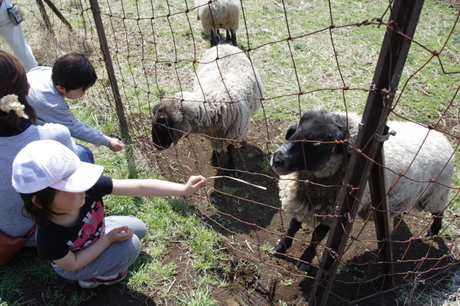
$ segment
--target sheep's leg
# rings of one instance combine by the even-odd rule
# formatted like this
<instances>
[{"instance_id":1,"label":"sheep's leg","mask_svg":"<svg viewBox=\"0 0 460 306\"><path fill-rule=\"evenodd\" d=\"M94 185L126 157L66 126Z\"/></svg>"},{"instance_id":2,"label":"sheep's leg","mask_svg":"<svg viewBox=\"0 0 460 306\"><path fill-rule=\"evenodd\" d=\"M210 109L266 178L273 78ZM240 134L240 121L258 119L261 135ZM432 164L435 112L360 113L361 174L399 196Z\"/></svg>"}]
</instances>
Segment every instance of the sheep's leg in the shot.
<instances>
[{"instance_id":1,"label":"sheep's leg","mask_svg":"<svg viewBox=\"0 0 460 306\"><path fill-rule=\"evenodd\" d=\"M232 45L237 46L236 39L236 34L235 30L231 29L227 29L226 32L227 43L232 43Z\"/></svg>"},{"instance_id":2,"label":"sheep's leg","mask_svg":"<svg viewBox=\"0 0 460 306\"><path fill-rule=\"evenodd\" d=\"M229 144L227 147L228 161L228 169L236 169L233 152L234 146L233 144Z\"/></svg>"},{"instance_id":3,"label":"sheep's leg","mask_svg":"<svg viewBox=\"0 0 460 306\"><path fill-rule=\"evenodd\" d=\"M229 144L227 147L228 161L227 165L227 169L229 169L229 175L234 176L232 177L237 177L238 175L237 171L235 171L236 169L236 167L234 159L234 153L233 155L234 150L234 146L233 144Z\"/></svg>"},{"instance_id":4,"label":"sheep's leg","mask_svg":"<svg viewBox=\"0 0 460 306\"><path fill-rule=\"evenodd\" d=\"M427 237L431 237L437 235L438 235L439 232L442 226L442 222L443 212L439 212L441 213L432 213L432 214L434 218L433 222L430 228L427 233Z\"/></svg>"},{"instance_id":5,"label":"sheep's leg","mask_svg":"<svg viewBox=\"0 0 460 306\"><path fill-rule=\"evenodd\" d=\"M231 36L232 45L237 46L236 38L236 34L235 30L231 29L230 28ZM229 34L227 29L227 43L230 39L229 38Z\"/></svg>"},{"instance_id":6,"label":"sheep's leg","mask_svg":"<svg viewBox=\"0 0 460 306\"><path fill-rule=\"evenodd\" d=\"M216 46L219 42L220 40L220 36L218 30L217 31L213 30L211 30L210 37L211 47L212 47Z\"/></svg>"},{"instance_id":7,"label":"sheep's leg","mask_svg":"<svg viewBox=\"0 0 460 306\"><path fill-rule=\"evenodd\" d=\"M274 254L275 256L279 256L281 254L285 254L286 252L292 245L294 235L296 234L301 227L301 222L294 218L291 218L289 226L287 232L283 237L279 243L274 247Z\"/></svg>"},{"instance_id":8,"label":"sheep's leg","mask_svg":"<svg viewBox=\"0 0 460 306\"><path fill-rule=\"evenodd\" d=\"M218 167L219 165L219 153L217 151L213 150L212 155L210 161L210 165L214 167Z\"/></svg>"},{"instance_id":9,"label":"sheep's leg","mask_svg":"<svg viewBox=\"0 0 460 306\"><path fill-rule=\"evenodd\" d=\"M310 244L296 263L296 267L300 270L307 272L310 268L310 264L316 254L316 250L317 246L326 236L330 229L329 225L319 224L314 230L312 234L312 240Z\"/></svg>"}]
</instances>

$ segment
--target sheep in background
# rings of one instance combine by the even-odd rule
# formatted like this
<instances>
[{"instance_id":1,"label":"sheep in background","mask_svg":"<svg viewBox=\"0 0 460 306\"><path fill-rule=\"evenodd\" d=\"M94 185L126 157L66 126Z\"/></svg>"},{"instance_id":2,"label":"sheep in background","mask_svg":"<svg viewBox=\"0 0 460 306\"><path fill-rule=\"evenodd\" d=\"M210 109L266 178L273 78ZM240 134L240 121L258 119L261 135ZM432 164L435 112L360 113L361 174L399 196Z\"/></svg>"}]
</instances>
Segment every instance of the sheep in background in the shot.
<instances>
[{"instance_id":1,"label":"sheep in background","mask_svg":"<svg viewBox=\"0 0 460 306\"><path fill-rule=\"evenodd\" d=\"M263 95L262 86L258 73L244 52L236 47L227 44L216 46L206 51L198 66L193 92L178 92L174 98L166 98L153 108L154 118L152 125L152 139L155 146L159 149L167 149L172 143L176 144L185 133L199 133L208 135L213 151L210 164L217 167L219 153L226 150L228 154L228 169L236 169L233 158L232 150L236 141L242 142L249 130L251 116L255 114L260 108Z\"/></svg>"},{"instance_id":2,"label":"sheep in background","mask_svg":"<svg viewBox=\"0 0 460 306\"><path fill-rule=\"evenodd\" d=\"M238 0L195 0L195 6L197 7L198 17L197 19L201 21L203 29L206 35L210 37L211 47L216 46L220 40L220 36L219 29L226 29L227 43L231 42L235 46L237 46L236 37L236 31L239 27L239 23L240 1Z\"/></svg>"},{"instance_id":3,"label":"sheep in background","mask_svg":"<svg viewBox=\"0 0 460 306\"><path fill-rule=\"evenodd\" d=\"M338 203L341 186L343 186L350 156L352 149L344 144L335 142L348 139L354 145L361 117L352 113L329 113L321 111L310 110L303 115L298 125L290 127L286 135L287 142L275 151L271 160L271 166L280 177L279 185L281 202L284 210L293 217L286 234L274 248L276 255L284 254L292 244L294 236L304 222L313 228L312 241L296 264L300 270L308 271L316 250L316 246L328 233L333 218L326 215L334 215ZM390 121L387 125L398 133L384 143L387 188L390 188L399 176L395 173L406 173L391 189L388 195L389 210L400 212L409 210L414 204L416 209L431 212L435 218L426 236L437 235L441 227L442 215L448 201L448 195L453 173L453 150L447 138L439 132L433 130L428 133L428 129L414 123ZM362 204L358 210L358 215L364 219L369 215L371 200L367 186L361 199Z\"/></svg>"}]
</instances>

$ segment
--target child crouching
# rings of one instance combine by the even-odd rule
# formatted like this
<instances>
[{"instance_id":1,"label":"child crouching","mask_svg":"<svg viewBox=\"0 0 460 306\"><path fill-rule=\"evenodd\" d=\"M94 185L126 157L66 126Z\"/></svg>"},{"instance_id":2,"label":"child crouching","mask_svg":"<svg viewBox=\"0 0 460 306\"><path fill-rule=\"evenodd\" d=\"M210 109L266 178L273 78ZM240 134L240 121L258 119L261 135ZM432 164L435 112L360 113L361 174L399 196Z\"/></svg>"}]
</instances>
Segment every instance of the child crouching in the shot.
<instances>
[{"instance_id":1,"label":"child crouching","mask_svg":"<svg viewBox=\"0 0 460 306\"><path fill-rule=\"evenodd\" d=\"M146 225L140 220L131 216L112 216L104 217L104 209L103 196L110 194L128 196L183 196L192 194L205 185L206 179L201 176L191 176L185 185L161 180L150 179L140 180L136 179L116 180L102 175L103 166L82 162L75 153L56 141L50 140L43 140L30 143L19 152L13 163L12 185L22 195L26 211L37 225L37 252L40 257L50 260L55 271L64 278L78 281L82 288L94 288L100 285L111 285L119 282L126 277L128 268L140 254L140 240L146 235Z\"/></svg>"}]
</instances>

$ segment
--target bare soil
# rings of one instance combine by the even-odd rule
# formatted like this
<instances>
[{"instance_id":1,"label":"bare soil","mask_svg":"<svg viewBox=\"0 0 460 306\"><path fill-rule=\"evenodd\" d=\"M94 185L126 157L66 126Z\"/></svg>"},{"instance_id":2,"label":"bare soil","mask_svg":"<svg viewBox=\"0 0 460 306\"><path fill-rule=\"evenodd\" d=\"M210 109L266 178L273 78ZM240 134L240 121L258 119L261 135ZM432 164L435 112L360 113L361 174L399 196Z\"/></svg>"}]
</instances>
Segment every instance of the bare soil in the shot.
<instances>
[{"instance_id":1,"label":"bare soil","mask_svg":"<svg viewBox=\"0 0 460 306\"><path fill-rule=\"evenodd\" d=\"M230 283L228 287L214 289L214 298L219 301L219 305L229 306L244 305L282 305L297 306L308 305L326 240L318 247L318 253L308 274L295 269L295 261L302 253L310 238L310 228L302 228L296 236L296 240L285 259L274 257L263 246L272 247L286 230L290 218L282 211L278 195L277 176L267 165L270 155L261 144L267 144L266 139L273 139L283 134L287 127L285 122L254 122L246 143L239 147L235 155L238 169L238 178L254 185L247 184L227 177L229 173L225 170L212 168L208 164L211 153L202 137L194 136L186 137L176 146L160 153L153 149L150 158L166 179L176 179L180 176L186 177L199 172L210 179L206 200L192 199L192 204L204 222L223 235L222 248L233 261L233 272L214 271ZM380 264L373 222L356 221L345 253L326 305L403 305L405 295L423 291L427 293L434 287L443 285L442 278L445 274L457 268L456 261L451 254L452 246L455 241L439 238L427 241L417 238L425 232L430 221L407 214L404 219L395 221L395 228L392 237L394 267L390 277L385 277ZM131 291L123 283L116 285L92 289L92 296L82 304L86 305L164 305L158 297L142 295ZM34 301L34 305L46 305L43 293L53 291L43 279L30 279L24 284L25 294L24 301ZM185 267L176 277L176 284L181 284L185 291L193 275ZM83 291L76 282L63 281L57 285L65 287L70 296ZM168 260L179 262L183 253L178 245L171 245ZM228 155L221 154L220 167L225 168ZM24 250L25 256L34 256L33 250ZM267 187L262 189L256 186Z\"/></svg>"}]
</instances>

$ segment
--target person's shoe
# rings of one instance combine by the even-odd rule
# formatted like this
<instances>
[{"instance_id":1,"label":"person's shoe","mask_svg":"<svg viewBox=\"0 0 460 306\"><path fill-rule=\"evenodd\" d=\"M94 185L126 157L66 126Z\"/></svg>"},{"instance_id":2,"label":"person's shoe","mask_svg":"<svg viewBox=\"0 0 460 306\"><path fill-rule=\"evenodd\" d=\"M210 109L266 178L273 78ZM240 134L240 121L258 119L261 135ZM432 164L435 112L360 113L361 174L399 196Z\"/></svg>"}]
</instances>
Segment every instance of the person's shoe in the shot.
<instances>
[{"instance_id":1,"label":"person's shoe","mask_svg":"<svg viewBox=\"0 0 460 306\"><path fill-rule=\"evenodd\" d=\"M96 278L92 278L83 280L79 280L78 282L80 286L81 287L85 289L90 289L98 287L100 285L112 285L118 283L124 279L127 275L127 269L119 273L115 276L111 278L102 278L104 277Z\"/></svg>"}]
</instances>

